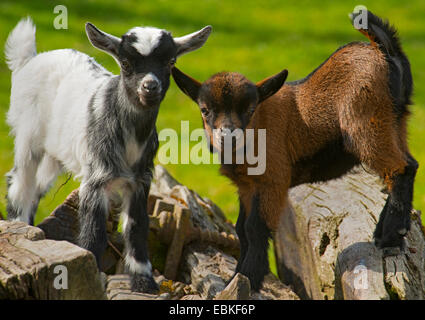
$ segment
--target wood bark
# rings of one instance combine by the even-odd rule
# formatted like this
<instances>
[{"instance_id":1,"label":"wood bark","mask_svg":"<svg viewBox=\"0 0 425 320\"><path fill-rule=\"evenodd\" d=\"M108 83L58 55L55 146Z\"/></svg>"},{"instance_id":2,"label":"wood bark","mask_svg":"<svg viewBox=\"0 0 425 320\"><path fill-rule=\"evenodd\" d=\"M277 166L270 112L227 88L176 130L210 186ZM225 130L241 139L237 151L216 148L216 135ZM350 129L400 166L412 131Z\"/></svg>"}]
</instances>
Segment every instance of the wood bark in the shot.
<instances>
[{"instance_id":1,"label":"wood bark","mask_svg":"<svg viewBox=\"0 0 425 320\"><path fill-rule=\"evenodd\" d=\"M41 229L27 225L21 222L0 221L0 299L104 299L104 290L94 257L91 253L66 241L46 240Z\"/></svg>"},{"instance_id":2,"label":"wood bark","mask_svg":"<svg viewBox=\"0 0 425 320\"><path fill-rule=\"evenodd\" d=\"M383 186L377 177L359 168L353 172L339 179L320 184L305 184L291 189L289 195L291 205L286 208L274 239L279 275L283 282L292 286L300 298L308 299L425 299L425 241L420 214L412 210L412 227L406 238L406 249L401 255L383 258L382 251L376 248L373 242L373 232L387 197L383 191Z\"/></svg>"},{"instance_id":3,"label":"wood bark","mask_svg":"<svg viewBox=\"0 0 425 320\"><path fill-rule=\"evenodd\" d=\"M249 285L244 284L243 279L238 283L231 282L227 284L233 276L237 261L235 258L211 246L206 247L193 244L188 246L185 251L181 267L181 280L187 283L190 283L194 291L199 293L203 299L244 299L267 300L298 300L299 298L290 288L282 283L272 273L266 276L262 289L258 292L252 292ZM241 278L246 278L242 276L238 276Z\"/></svg>"}]
</instances>

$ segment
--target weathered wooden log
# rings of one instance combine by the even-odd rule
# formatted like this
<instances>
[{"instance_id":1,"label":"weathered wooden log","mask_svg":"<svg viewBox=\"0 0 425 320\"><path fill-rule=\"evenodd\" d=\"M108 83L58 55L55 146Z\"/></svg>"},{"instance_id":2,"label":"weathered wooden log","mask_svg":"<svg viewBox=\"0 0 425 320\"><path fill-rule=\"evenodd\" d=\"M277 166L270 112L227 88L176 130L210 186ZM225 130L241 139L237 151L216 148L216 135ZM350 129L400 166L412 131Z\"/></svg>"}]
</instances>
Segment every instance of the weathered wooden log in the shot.
<instances>
[{"instance_id":1,"label":"weathered wooden log","mask_svg":"<svg viewBox=\"0 0 425 320\"><path fill-rule=\"evenodd\" d=\"M266 276L262 289L258 292L250 292L250 286L240 286L237 288L246 291L237 291L236 288L231 288L237 284L230 282L228 286L225 285L232 277L238 261L233 257L211 246L206 246L192 244L186 247L180 270L181 270L180 277L183 282L190 283L194 291L199 293L203 299L233 299L237 298L263 300L299 300L298 296L288 287L283 284L272 274ZM238 294L236 295L229 295L230 291Z\"/></svg>"},{"instance_id":2,"label":"weathered wooden log","mask_svg":"<svg viewBox=\"0 0 425 320\"><path fill-rule=\"evenodd\" d=\"M170 294L165 292L158 295L149 294L145 293L133 292L131 291L130 276L126 274L109 275L106 282L106 295L109 300L164 300L170 298ZM156 277L156 281L158 282L158 277Z\"/></svg>"},{"instance_id":3,"label":"weathered wooden log","mask_svg":"<svg viewBox=\"0 0 425 320\"><path fill-rule=\"evenodd\" d=\"M189 189L175 180L167 171L164 167L157 165L154 172L154 179L151 186L151 191L150 195L159 195L166 198L168 201L173 200L180 203L191 211L191 220L194 227L204 230L214 231L220 233L233 234L236 238L237 236L233 226L220 209L211 200L202 197L194 191Z\"/></svg>"},{"instance_id":4,"label":"weathered wooden log","mask_svg":"<svg viewBox=\"0 0 425 320\"><path fill-rule=\"evenodd\" d=\"M79 231L78 206L79 202L79 196L78 189L76 189L66 198L64 202L60 205L47 217L39 224L36 226L43 231L47 239L56 240L60 241L64 240L77 245L77 239ZM109 274L115 273L117 262L122 258L123 244L123 240L121 236L117 231L119 219L113 207L108 218L107 224L108 238L108 246L101 260L101 270Z\"/></svg>"},{"instance_id":5,"label":"weathered wooden log","mask_svg":"<svg viewBox=\"0 0 425 320\"><path fill-rule=\"evenodd\" d=\"M56 208L53 212L40 223L36 226L43 230L47 238L53 240L65 240L70 242L76 244L79 230L78 215L78 189L72 192L65 200L61 205Z\"/></svg>"},{"instance_id":6,"label":"weathered wooden log","mask_svg":"<svg viewBox=\"0 0 425 320\"><path fill-rule=\"evenodd\" d=\"M233 226L225 217L219 208L209 200L201 197L195 192L180 184L168 174L164 168L157 166L148 201L148 205L150 217L150 247L160 242L165 243L168 247L165 260L164 269L158 268L162 273L163 280L156 279L163 293L162 297L140 294L130 292L129 280L127 275L113 275L108 277L107 286L107 295L109 299L164 299L166 292L173 299L187 298L223 299L298 299L297 295L272 275L267 276L263 289L258 293L252 293L241 275L236 276L234 280L226 288L226 283L234 273L239 247L239 243ZM78 190L76 190L46 219L39 226L46 232L46 236L59 240L67 240L75 243L78 232ZM124 272L122 265L123 248L122 240L118 241L112 237L117 234L117 215L113 208L112 213L113 218L108 220L109 246L101 262L102 270L114 270L106 273ZM172 281L176 279L186 279L186 285L180 282ZM112 261L117 265L113 268L105 260ZM155 268L155 257L151 261ZM119 207L119 203L115 203L114 207ZM184 272L188 267L192 271ZM155 254L155 249L149 251ZM183 249L185 253L181 259ZM106 258L112 254L114 257Z\"/></svg>"},{"instance_id":7,"label":"weathered wooden log","mask_svg":"<svg viewBox=\"0 0 425 320\"><path fill-rule=\"evenodd\" d=\"M182 281L190 284L196 294L194 298L200 296L204 299L212 299L217 297L221 299L233 299L250 297L250 299L286 299L290 300L299 299L298 296L271 274L267 276L262 289L259 293L247 292L250 286L237 285L242 283L237 281L226 286L228 280L233 276L237 261L229 248L238 249L234 240L237 239L234 227L225 217L221 210L209 200L201 197L195 192L179 184L162 166L156 166L153 185L151 189L154 194L158 193L165 196L167 200L174 199L190 209L190 223L192 230L189 237L194 237L197 241L190 240L185 247L177 278ZM245 291L238 291L238 288ZM166 204L161 205L166 208Z\"/></svg>"},{"instance_id":8,"label":"weathered wooden log","mask_svg":"<svg viewBox=\"0 0 425 320\"><path fill-rule=\"evenodd\" d=\"M185 296L193 293L189 286L189 285L167 279L162 275L154 273L154 280L158 283L160 290L160 294L156 295L133 292L131 291L130 276L126 274L109 275L106 282L106 293L109 300L159 300L170 299L177 300Z\"/></svg>"},{"instance_id":9,"label":"weathered wooden log","mask_svg":"<svg viewBox=\"0 0 425 320\"><path fill-rule=\"evenodd\" d=\"M214 300L249 300L251 295L251 290L250 283L249 279L245 276L239 273L237 273L224 290L222 290L219 294L215 296Z\"/></svg>"},{"instance_id":10,"label":"weathered wooden log","mask_svg":"<svg viewBox=\"0 0 425 320\"><path fill-rule=\"evenodd\" d=\"M381 250L377 249L373 242L373 232L387 196L383 191L383 186L378 178L359 168L340 179L321 184L307 184L293 188L289 194L292 205L287 208L275 237L275 246L279 275L283 282L292 286L302 299L425 299L425 242L420 215L416 212L412 212L412 227L406 238L406 251L397 256L383 258Z\"/></svg>"},{"instance_id":11,"label":"weathered wooden log","mask_svg":"<svg viewBox=\"0 0 425 320\"><path fill-rule=\"evenodd\" d=\"M148 207L153 211L148 211L150 222L150 247L155 247L158 240L168 246L167 256L155 260L165 260L164 275L169 279L175 280L177 273L181 254L184 246L193 241L211 243L234 255L238 255L239 247L239 241L230 223L226 221L224 216L220 209L207 199L204 199L194 192L183 186L173 179L163 167L157 165L155 177L152 187L154 191L150 193L148 200ZM79 197L77 189L72 192L63 203L56 208L49 216L38 225L45 233L47 239L66 240L72 243L76 243L79 229L78 216ZM119 200L114 198L108 220L108 247L101 261L101 270L109 274L115 273L117 264L123 255L123 242L121 236L117 232L120 212L116 208L120 207Z\"/></svg>"},{"instance_id":12,"label":"weathered wooden log","mask_svg":"<svg viewBox=\"0 0 425 320\"><path fill-rule=\"evenodd\" d=\"M185 249L184 260L182 258L181 275L183 282L190 283L194 290L195 291L200 293L203 299L212 299L219 293L225 289L226 283L230 279L234 272L236 265L236 260L230 256L224 254L213 247L210 246L206 248L194 246L189 246Z\"/></svg>"},{"instance_id":13,"label":"weathered wooden log","mask_svg":"<svg viewBox=\"0 0 425 320\"><path fill-rule=\"evenodd\" d=\"M29 226L21 222L0 221L0 299L104 299L103 287L94 257L90 252L80 248L66 241L44 240L44 232L38 228Z\"/></svg>"}]
</instances>

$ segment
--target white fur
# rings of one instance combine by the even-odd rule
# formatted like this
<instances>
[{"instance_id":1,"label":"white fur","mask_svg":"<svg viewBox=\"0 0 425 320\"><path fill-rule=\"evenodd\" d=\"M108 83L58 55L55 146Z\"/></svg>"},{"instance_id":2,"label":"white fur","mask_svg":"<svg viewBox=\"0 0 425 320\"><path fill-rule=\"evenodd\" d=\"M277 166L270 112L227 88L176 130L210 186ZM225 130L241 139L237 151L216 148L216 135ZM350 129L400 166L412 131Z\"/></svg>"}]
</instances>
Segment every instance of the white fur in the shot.
<instances>
[{"instance_id":1,"label":"white fur","mask_svg":"<svg viewBox=\"0 0 425 320\"><path fill-rule=\"evenodd\" d=\"M18 24L10 34L8 38L5 46L5 50L6 60L7 64L12 71L16 70L23 66L26 62L36 55L36 49L35 34L36 30L35 26L32 21L28 16L27 18L21 20Z\"/></svg>"},{"instance_id":2,"label":"white fur","mask_svg":"<svg viewBox=\"0 0 425 320\"><path fill-rule=\"evenodd\" d=\"M147 142L146 140L141 146L139 143L137 143L133 135L126 140L126 159L129 166L131 166L137 162L140 158L146 146Z\"/></svg>"},{"instance_id":3,"label":"white fur","mask_svg":"<svg viewBox=\"0 0 425 320\"><path fill-rule=\"evenodd\" d=\"M82 53L64 49L39 54L14 74L11 93L11 104L7 117L7 121L16 137L15 142L15 161L18 167L24 165L31 157L31 153L39 154L46 150L50 157L60 161L67 171L71 171L78 177L84 176L84 165L88 165L86 128L88 119L87 107L92 94L105 83L105 78L96 78L89 70L90 66L86 62L87 56ZM95 105L99 109L99 101Z\"/></svg>"},{"instance_id":4,"label":"white fur","mask_svg":"<svg viewBox=\"0 0 425 320\"><path fill-rule=\"evenodd\" d=\"M128 214L122 214L122 230L126 230L127 227L129 222L129 218Z\"/></svg>"},{"instance_id":5,"label":"white fur","mask_svg":"<svg viewBox=\"0 0 425 320\"><path fill-rule=\"evenodd\" d=\"M90 162L88 155L86 130L88 119L87 107L93 93L98 92L95 107L100 110L103 102L101 92L106 81L112 74L98 65L102 71L96 75L91 68L90 57L82 53L68 49L55 50L36 55L35 46L34 27L29 18L21 21L11 33L7 41L6 52L8 63L12 71L12 84L9 110L7 114L7 121L15 138L15 167L19 168L18 173L12 175L11 187L8 191L8 198L21 208L22 215L21 219L27 222L37 194L43 193L62 170L72 172L78 178L85 176Z\"/></svg>"},{"instance_id":6,"label":"white fur","mask_svg":"<svg viewBox=\"0 0 425 320\"><path fill-rule=\"evenodd\" d=\"M150 262L148 261L145 263L138 262L135 258L128 254L127 254L125 258L125 263L128 269L131 273L135 273L143 275L148 275L148 276L152 274L152 267Z\"/></svg>"},{"instance_id":7,"label":"white fur","mask_svg":"<svg viewBox=\"0 0 425 320\"><path fill-rule=\"evenodd\" d=\"M36 170L36 166L30 161L30 165L26 167L26 171L21 171L11 177L11 184L8 190L8 197L14 206L19 206L21 210L22 214L16 217L15 221L21 221L27 223L30 221L32 208L35 200L37 191L34 187L34 178L32 174L25 174L30 171L34 172Z\"/></svg>"},{"instance_id":8,"label":"white fur","mask_svg":"<svg viewBox=\"0 0 425 320\"><path fill-rule=\"evenodd\" d=\"M131 45L142 55L147 56L159 45L161 37L164 32L165 31L160 29L151 27L135 27L130 30L127 34L135 34L138 40Z\"/></svg>"},{"instance_id":9,"label":"white fur","mask_svg":"<svg viewBox=\"0 0 425 320\"><path fill-rule=\"evenodd\" d=\"M20 21L8 37L5 51L8 65L12 72L12 84L9 110L7 114L7 122L11 128L11 134L15 136L15 169L8 174L10 182L8 193L8 199L18 212L18 219L29 222L39 196L43 194L61 171L72 172L75 178L82 178L84 184L89 177L89 168L91 169L90 176L92 180L98 181L107 175L97 158L88 148L88 125L90 100L94 97L92 106L94 117L104 114L107 84L113 75L98 64L94 67L95 62L86 54L69 49L56 50L37 54L35 40L35 27L29 17ZM141 156L145 148L145 144L139 146L129 130L126 137L126 152L122 156L122 167L121 177L132 183L134 176L130 169ZM164 30L149 27L143 28L132 28L128 33L135 33L138 40L134 45L141 54L147 55L157 47ZM130 109L136 107L132 105L122 88L118 85L118 100L121 106L125 106ZM154 76L148 73L149 78Z\"/></svg>"}]
</instances>

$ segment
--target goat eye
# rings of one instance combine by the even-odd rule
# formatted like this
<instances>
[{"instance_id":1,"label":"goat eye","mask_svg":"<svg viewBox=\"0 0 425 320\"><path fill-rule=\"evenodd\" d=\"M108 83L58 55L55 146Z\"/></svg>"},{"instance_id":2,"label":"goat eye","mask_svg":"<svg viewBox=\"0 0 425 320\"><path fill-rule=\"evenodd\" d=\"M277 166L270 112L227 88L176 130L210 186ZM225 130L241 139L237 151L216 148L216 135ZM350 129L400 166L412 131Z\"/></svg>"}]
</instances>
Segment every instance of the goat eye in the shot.
<instances>
[{"instance_id":1,"label":"goat eye","mask_svg":"<svg viewBox=\"0 0 425 320\"><path fill-rule=\"evenodd\" d=\"M173 67L175 65L176 61L175 57L174 59L173 57L169 62L169 64L168 62L169 67Z\"/></svg>"},{"instance_id":2,"label":"goat eye","mask_svg":"<svg viewBox=\"0 0 425 320\"><path fill-rule=\"evenodd\" d=\"M250 107L248 110L248 114L251 115L254 113L256 108L254 107Z\"/></svg>"},{"instance_id":3,"label":"goat eye","mask_svg":"<svg viewBox=\"0 0 425 320\"><path fill-rule=\"evenodd\" d=\"M128 72L130 69L130 64L127 60L123 60L122 62L121 60L121 66L123 70Z\"/></svg>"},{"instance_id":4,"label":"goat eye","mask_svg":"<svg viewBox=\"0 0 425 320\"><path fill-rule=\"evenodd\" d=\"M209 114L209 110L206 108L204 107L200 109L202 114L205 116L207 116Z\"/></svg>"}]
</instances>

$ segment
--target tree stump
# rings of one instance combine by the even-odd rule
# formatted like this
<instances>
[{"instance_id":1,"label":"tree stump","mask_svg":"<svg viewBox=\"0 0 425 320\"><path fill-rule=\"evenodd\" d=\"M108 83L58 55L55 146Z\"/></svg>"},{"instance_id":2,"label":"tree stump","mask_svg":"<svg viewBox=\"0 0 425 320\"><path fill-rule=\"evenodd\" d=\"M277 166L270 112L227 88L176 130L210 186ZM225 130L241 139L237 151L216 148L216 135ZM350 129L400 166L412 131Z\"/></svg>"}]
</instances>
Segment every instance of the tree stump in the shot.
<instances>
[{"instance_id":1,"label":"tree stump","mask_svg":"<svg viewBox=\"0 0 425 320\"><path fill-rule=\"evenodd\" d=\"M0 299L103 299L104 291L94 257L90 252L80 248L66 241L45 240L43 231L38 228L29 226L22 222L0 221Z\"/></svg>"},{"instance_id":2,"label":"tree stump","mask_svg":"<svg viewBox=\"0 0 425 320\"><path fill-rule=\"evenodd\" d=\"M304 299L425 299L425 240L420 215L417 211L412 211L412 227L406 238L406 250L401 255L383 258L381 250L377 249L373 242L373 233L387 196L383 191L383 186L377 177L358 168L351 173L339 179L320 184L306 184L290 189L289 196L291 204L285 211L274 239L279 275L283 282L292 286L297 294Z\"/></svg>"}]
</instances>

